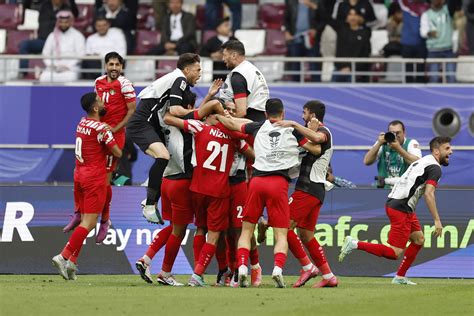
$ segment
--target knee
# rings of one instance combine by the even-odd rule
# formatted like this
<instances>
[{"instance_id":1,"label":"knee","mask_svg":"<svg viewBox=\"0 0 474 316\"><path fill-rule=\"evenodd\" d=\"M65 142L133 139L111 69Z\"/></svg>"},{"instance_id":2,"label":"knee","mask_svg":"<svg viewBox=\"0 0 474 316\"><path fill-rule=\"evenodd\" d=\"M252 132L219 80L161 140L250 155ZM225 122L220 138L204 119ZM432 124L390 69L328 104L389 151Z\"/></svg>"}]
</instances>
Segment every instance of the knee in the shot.
<instances>
[{"instance_id":1,"label":"knee","mask_svg":"<svg viewBox=\"0 0 474 316\"><path fill-rule=\"evenodd\" d=\"M413 240L414 243L418 245L423 246L425 241L425 240L424 236L418 236L417 238Z\"/></svg>"},{"instance_id":2,"label":"knee","mask_svg":"<svg viewBox=\"0 0 474 316\"><path fill-rule=\"evenodd\" d=\"M305 244L309 242L314 236L311 234L309 234L305 231L299 231L299 234L298 234L301 241Z\"/></svg>"},{"instance_id":3,"label":"knee","mask_svg":"<svg viewBox=\"0 0 474 316\"><path fill-rule=\"evenodd\" d=\"M403 254L404 250L405 249L395 248L391 248L394 250L396 257L396 259L401 258L399 257Z\"/></svg>"}]
</instances>

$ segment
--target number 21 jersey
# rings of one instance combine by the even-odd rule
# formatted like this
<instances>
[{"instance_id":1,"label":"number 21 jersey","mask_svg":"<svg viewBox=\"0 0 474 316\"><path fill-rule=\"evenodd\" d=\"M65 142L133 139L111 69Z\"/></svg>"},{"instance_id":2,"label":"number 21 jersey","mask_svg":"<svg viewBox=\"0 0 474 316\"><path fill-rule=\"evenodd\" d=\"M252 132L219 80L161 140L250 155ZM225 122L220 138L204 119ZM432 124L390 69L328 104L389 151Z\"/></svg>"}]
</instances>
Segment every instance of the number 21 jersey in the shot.
<instances>
[{"instance_id":1,"label":"number 21 jersey","mask_svg":"<svg viewBox=\"0 0 474 316\"><path fill-rule=\"evenodd\" d=\"M236 147L240 151L245 151L248 147L245 141L231 139L231 138L216 126L212 126L196 120L184 120L184 131L194 134L193 162L194 168L190 191L218 198L227 198L230 194L229 175Z\"/></svg>"}]
</instances>

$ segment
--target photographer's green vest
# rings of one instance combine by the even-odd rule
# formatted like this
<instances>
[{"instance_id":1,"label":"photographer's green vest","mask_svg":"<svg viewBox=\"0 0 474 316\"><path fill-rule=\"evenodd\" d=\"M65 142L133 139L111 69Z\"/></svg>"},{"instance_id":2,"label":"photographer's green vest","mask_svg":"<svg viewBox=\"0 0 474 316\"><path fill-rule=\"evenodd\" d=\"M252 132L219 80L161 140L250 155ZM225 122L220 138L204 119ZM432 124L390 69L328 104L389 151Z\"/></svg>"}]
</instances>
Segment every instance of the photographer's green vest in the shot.
<instances>
[{"instance_id":1,"label":"photographer's green vest","mask_svg":"<svg viewBox=\"0 0 474 316\"><path fill-rule=\"evenodd\" d=\"M378 176L384 178L399 177L408 169L409 165L398 152L386 144L383 144L381 154L378 161ZM402 146L405 151L408 151L408 145L412 139L406 138ZM386 185L385 188L390 188L390 186Z\"/></svg>"}]
</instances>

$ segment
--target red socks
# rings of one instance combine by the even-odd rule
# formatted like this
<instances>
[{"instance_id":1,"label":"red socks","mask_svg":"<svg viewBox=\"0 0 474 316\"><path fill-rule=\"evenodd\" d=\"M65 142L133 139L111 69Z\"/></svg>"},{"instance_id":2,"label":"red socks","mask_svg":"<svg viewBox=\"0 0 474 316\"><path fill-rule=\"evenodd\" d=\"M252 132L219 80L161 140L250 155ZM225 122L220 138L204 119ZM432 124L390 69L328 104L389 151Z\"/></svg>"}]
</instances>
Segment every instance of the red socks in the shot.
<instances>
[{"instance_id":1,"label":"red socks","mask_svg":"<svg viewBox=\"0 0 474 316\"><path fill-rule=\"evenodd\" d=\"M101 221L103 223L109 220L110 216L110 205L112 198L112 192L111 185L108 185L107 188L106 199L103 211L102 210Z\"/></svg>"},{"instance_id":2,"label":"red socks","mask_svg":"<svg viewBox=\"0 0 474 316\"><path fill-rule=\"evenodd\" d=\"M194 273L198 275L203 275L216 251L216 246L213 245L209 243L205 243L203 247L202 248L201 253L199 258L199 262L195 265Z\"/></svg>"},{"instance_id":3,"label":"red socks","mask_svg":"<svg viewBox=\"0 0 474 316\"><path fill-rule=\"evenodd\" d=\"M228 267L227 260L226 250L225 243L223 245L219 245L216 250L216 259L218 263L218 268L220 271Z\"/></svg>"},{"instance_id":4,"label":"red socks","mask_svg":"<svg viewBox=\"0 0 474 316\"><path fill-rule=\"evenodd\" d=\"M390 247L386 246L382 244L375 244L359 241L358 241L357 245L357 249L373 254L380 257L384 257L391 260L395 260L398 258L397 257L394 250Z\"/></svg>"},{"instance_id":5,"label":"red socks","mask_svg":"<svg viewBox=\"0 0 474 316\"><path fill-rule=\"evenodd\" d=\"M256 248L250 250L249 256L250 258L250 264L253 265L259 264L259 254L257 246Z\"/></svg>"},{"instance_id":6,"label":"red socks","mask_svg":"<svg viewBox=\"0 0 474 316\"><path fill-rule=\"evenodd\" d=\"M151 260L155 256L158 251L166 244L169 237L172 231L172 225L170 225L165 228L161 230L160 231L155 237L149 247L146 253L146 257L147 255Z\"/></svg>"},{"instance_id":7,"label":"red socks","mask_svg":"<svg viewBox=\"0 0 474 316\"><path fill-rule=\"evenodd\" d=\"M165 272L171 272L173 266L176 258L180 249L182 239L172 234L171 233L166 243L165 249L165 253L162 266L162 270Z\"/></svg>"},{"instance_id":8,"label":"red socks","mask_svg":"<svg viewBox=\"0 0 474 316\"><path fill-rule=\"evenodd\" d=\"M193 241L194 262L194 266L196 266L199 260L201 251L203 246L206 243L206 239L205 235L195 235Z\"/></svg>"},{"instance_id":9,"label":"red socks","mask_svg":"<svg viewBox=\"0 0 474 316\"><path fill-rule=\"evenodd\" d=\"M82 247L83 243L87 236L89 232L87 229L82 226L77 226L79 227L75 228L68 242L61 253L61 254L65 259L69 259L73 262L75 263L77 262L77 258Z\"/></svg>"},{"instance_id":10,"label":"red socks","mask_svg":"<svg viewBox=\"0 0 474 316\"><path fill-rule=\"evenodd\" d=\"M407 271L414 261L417 255L417 254L422 247L422 245L419 245L412 242L409 246L405 252L403 261L402 262L398 270L396 275L399 276L405 276Z\"/></svg>"},{"instance_id":11,"label":"red socks","mask_svg":"<svg viewBox=\"0 0 474 316\"><path fill-rule=\"evenodd\" d=\"M243 265L246 266L247 266L249 257L249 249L243 248L238 248L237 253L237 268Z\"/></svg>"},{"instance_id":12,"label":"red socks","mask_svg":"<svg viewBox=\"0 0 474 316\"><path fill-rule=\"evenodd\" d=\"M287 236L288 245L290 250L295 257L300 263L302 267L307 265L311 263L304 249L301 241L293 230L289 230Z\"/></svg>"},{"instance_id":13,"label":"red socks","mask_svg":"<svg viewBox=\"0 0 474 316\"><path fill-rule=\"evenodd\" d=\"M278 267L282 269L283 269L286 262L287 256L286 254L282 253L275 253L274 256L274 266Z\"/></svg>"}]
</instances>

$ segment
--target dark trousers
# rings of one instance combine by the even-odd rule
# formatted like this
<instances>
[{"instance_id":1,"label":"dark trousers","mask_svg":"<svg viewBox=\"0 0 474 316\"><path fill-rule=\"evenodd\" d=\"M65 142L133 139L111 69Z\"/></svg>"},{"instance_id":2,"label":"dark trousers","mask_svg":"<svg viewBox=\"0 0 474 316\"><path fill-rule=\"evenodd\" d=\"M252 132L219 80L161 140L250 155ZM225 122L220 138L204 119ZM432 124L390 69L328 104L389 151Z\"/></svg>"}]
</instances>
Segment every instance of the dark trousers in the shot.
<instances>
[{"instance_id":1,"label":"dark trousers","mask_svg":"<svg viewBox=\"0 0 474 316\"><path fill-rule=\"evenodd\" d=\"M84 72L82 74L82 78L84 79L93 80L102 75L104 71L103 69L102 71L102 63L100 59L98 60L84 60L82 63L82 67ZM91 70L101 70L98 72L91 72Z\"/></svg>"},{"instance_id":2,"label":"dark trousers","mask_svg":"<svg viewBox=\"0 0 474 316\"><path fill-rule=\"evenodd\" d=\"M424 73L425 69L425 63L420 63L416 64L416 71L418 74L414 76L412 74L414 67L413 63L407 63L405 68L406 74L406 82L413 83L411 82L424 83L425 81L425 77ZM402 45L402 58L426 58L427 54L426 48L424 43L418 45Z\"/></svg>"},{"instance_id":3,"label":"dark trousers","mask_svg":"<svg viewBox=\"0 0 474 316\"><path fill-rule=\"evenodd\" d=\"M41 54L45 43L45 40L39 39L35 39L31 40L25 40L19 43L19 53L22 54ZM29 62L27 59L23 59L21 60L20 61L20 68L22 72L26 72L26 70L28 67Z\"/></svg>"},{"instance_id":4,"label":"dark trousers","mask_svg":"<svg viewBox=\"0 0 474 316\"><path fill-rule=\"evenodd\" d=\"M287 57L320 57L320 50L319 43L315 44L311 49L307 49L303 41L299 42L293 42L295 41L287 43ZM293 72L299 72L301 63L297 62L288 62L286 68ZM309 63L309 67L311 71L321 71L321 63ZM321 78L320 74L311 74L311 81L316 82L320 82ZM301 77L299 74L291 74L290 77L292 81L300 81Z\"/></svg>"},{"instance_id":5,"label":"dark trousers","mask_svg":"<svg viewBox=\"0 0 474 316\"><path fill-rule=\"evenodd\" d=\"M241 1L237 0L206 0L205 7L205 30L214 30L218 21L220 17L220 13L222 10L222 6L225 2L231 12L232 16L232 29L233 31L237 30L241 28L242 12L242 6Z\"/></svg>"}]
</instances>

